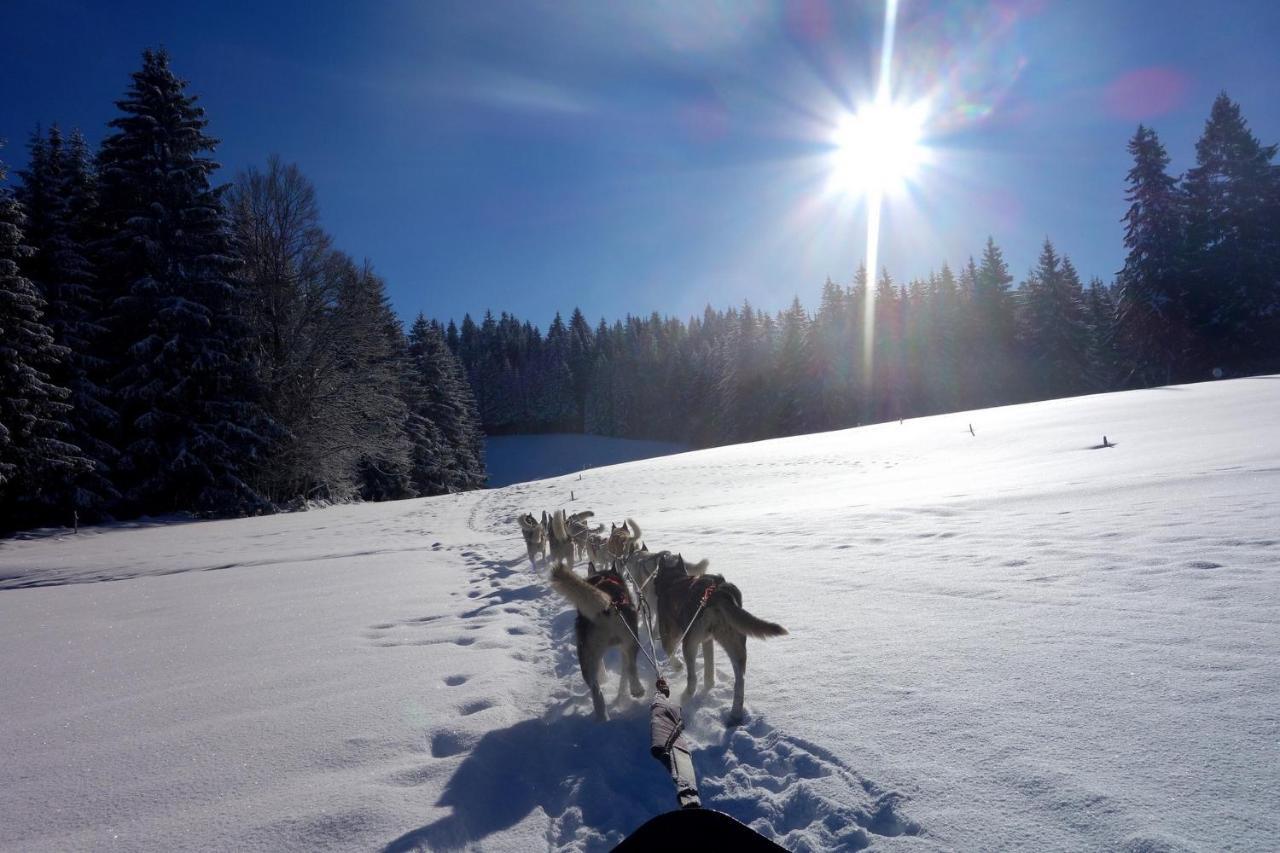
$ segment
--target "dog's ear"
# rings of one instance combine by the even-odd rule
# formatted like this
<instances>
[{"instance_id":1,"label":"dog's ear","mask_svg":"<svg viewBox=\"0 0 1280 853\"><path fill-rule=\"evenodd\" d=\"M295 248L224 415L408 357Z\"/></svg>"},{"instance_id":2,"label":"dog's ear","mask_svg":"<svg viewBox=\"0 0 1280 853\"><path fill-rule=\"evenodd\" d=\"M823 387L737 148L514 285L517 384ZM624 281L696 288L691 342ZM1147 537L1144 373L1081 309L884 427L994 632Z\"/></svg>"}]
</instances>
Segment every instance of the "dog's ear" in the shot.
<instances>
[{"instance_id":1,"label":"dog's ear","mask_svg":"<svg viewBox=\"0 0 1280 853\"><path fill-rule=\"evenodd\" d=\"M677 554L677 564L679 568L682 572L686 572L685 562L683 558L682 554Z\"/></svg>"},{"instance_id":2,"label":"dog's ear","mask_svg":"<svg viewBox=\"0 0 1280 853\"><path fill-rule=\"evenodd\" d=\"M587 572L588 576L592 576L596 574L596 570L593 562L589 561L588 564L588 570Z\"/></svg>"}]
</instances>

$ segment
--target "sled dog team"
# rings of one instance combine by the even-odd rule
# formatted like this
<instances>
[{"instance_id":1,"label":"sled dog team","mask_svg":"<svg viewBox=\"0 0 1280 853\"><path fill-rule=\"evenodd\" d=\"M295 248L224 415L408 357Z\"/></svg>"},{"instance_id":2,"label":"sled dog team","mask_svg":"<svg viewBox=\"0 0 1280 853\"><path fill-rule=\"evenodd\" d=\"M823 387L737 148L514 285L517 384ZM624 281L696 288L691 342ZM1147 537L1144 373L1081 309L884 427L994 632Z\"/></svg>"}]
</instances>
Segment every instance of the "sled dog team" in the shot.
<instances>
[{"instance_id":1,"label":"sled dog team","mask_svg":"<svg viewBox=\"0 0 1280 853\"><path fill-rule=\"evenodd\" d=\"M719 643L728 656L734 672L734 696L729 723L742 721L747 637L766 638L788 633L781 625L758 618L743 608L740 589L720 575L707 575L708 559L689 566L680 553L647 550L638 525L631 519L611 526L607 537L602 524L591 525L592 511L567 514L561 509L538 519L528 512L518 518L531 565L550 564L551 585L578 610L575 625L577 651L582 675L590 692L596 718L603 721L607 716L600 684L601 663L606 649L619 645L623 660L618 699L628 687L635 698L645 693L637 672L637 655L641 650L640 613L656 614L656 634L668 659L678 664L673 654L679 646L687 676L685 700L697 690L696 655L701 646L706 688L714 682L714 643ZM574 572L575 560L587 559L586 576Z\"/></svg>"}]
</instances>

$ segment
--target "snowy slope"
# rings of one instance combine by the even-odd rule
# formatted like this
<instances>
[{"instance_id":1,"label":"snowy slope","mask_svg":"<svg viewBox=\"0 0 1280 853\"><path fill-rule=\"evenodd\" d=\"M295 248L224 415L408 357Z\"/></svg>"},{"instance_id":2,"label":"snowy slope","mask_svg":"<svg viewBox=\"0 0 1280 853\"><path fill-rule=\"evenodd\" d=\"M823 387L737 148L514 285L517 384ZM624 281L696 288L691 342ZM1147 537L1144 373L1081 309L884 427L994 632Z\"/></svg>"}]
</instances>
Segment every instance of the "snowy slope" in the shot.
<instances>
[{"instance_id":1,"label":"snowy slope","mask_svg":"<svg viewBox=\"0 0 1280 853\"><path fill-rule=\"evenodd\" d=\"M498 435L486 438L486 463L489 474L488 484L492 488L572 473L576 474L584 469L651 458L686 451L688 447L675 443L577 434Z\"/></svg>"},{"instance_id":2,"label":"snowy slope","mask_svg":"<svg viewBox=\"0 0 1280 853\"><path fill-rule=\"evenodd\" d=\"M749 643L746 725L724 729L731 679L722 653L718 685L689 704L704 798L796 850L1277 850L1280 822L1280 377L1262 377L964 413L660 458L482 493L248 520L92 531L0 545L0 717L0 849L15 850L604 849L674 799L647 747L644 707L624 701L607 724L592 723L572 647L572 615L523 559L514 514L564 505L570 489L602 519L636 517L651 545L707 558L742 589L747 609L790 627L792 636Z\"/></svg>"}]
</instances>

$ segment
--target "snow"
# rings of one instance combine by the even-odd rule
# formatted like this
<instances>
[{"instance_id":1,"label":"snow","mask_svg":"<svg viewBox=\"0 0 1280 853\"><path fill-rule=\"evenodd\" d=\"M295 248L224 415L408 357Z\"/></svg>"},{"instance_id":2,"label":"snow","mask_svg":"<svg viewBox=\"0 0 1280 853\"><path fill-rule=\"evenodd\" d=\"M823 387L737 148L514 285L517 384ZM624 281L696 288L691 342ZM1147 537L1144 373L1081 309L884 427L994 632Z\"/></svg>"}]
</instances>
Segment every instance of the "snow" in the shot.
<instances>
[{"instance_id":1,"label":"snow","mask_svg":"<svg viewBox=\"0 0 1280 853\"><path fill-rule=\"evenodd\" d=\"M650 544L705 558L742 589L746 609L790 628L791 636L749 643L745 725L725 729L732 678L721 652L716 687L686 705L704 800L796 850L1262 850L1280 839L1280 442L1280 377L1260 377L962 413L652 459L484 492L232 521L111 527L0 544L0 715L0 850L48 850L605 849L675 800L667 778L647 753L646 706L625 699L605 724L594 723L572 646L572 614L527 562L513 516L524 510L593 508L601 520L635 517ZM616 662L605 682L606 697L616 693Z\"/></svg>"},{"instance_id":2,"label":"snow","mask_svg":"<svg viewBox=\"0 0 1280 853\"><path fill-rule=\"evenodd\" d=\"M682 452L689 448L679 443L572 434L491 436L486 439L486 462L489 474L488 485L493 488L571 473L576 474L584 469L612 465Z\"/></svg>"}]
</instances>

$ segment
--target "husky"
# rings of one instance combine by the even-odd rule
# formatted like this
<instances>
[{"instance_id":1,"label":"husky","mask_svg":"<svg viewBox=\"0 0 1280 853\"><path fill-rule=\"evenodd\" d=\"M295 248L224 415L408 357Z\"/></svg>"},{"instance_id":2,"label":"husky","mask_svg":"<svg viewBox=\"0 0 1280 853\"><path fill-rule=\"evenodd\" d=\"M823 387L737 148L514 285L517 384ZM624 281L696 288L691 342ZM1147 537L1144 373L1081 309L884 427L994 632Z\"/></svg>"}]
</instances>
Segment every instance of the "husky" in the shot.
<instances>
[{"instance_id":1,"label":"husky","mask_svg":"<svg viewBox=\"0 0 1280 853\"><path fill-rule=\"evenodd\" d=\"M625 560L641 546L641 530L633 519L627 518L623 524L611 524L611 530L607 542L607 548L611 557L616 560Z\"/></svg>"},{"instance_id":2,"label":"husky","mask_svg":"<svg viewBox=\"0 0 1280 853\"><path fill-rule=\"evenodd\" d=\"M598 565L608 565L610 562L610 556L606 546L607 542L607 538L597 533L589 533L586 542L586 559L591 563Z\"/></svg>"},{"instance_id":3,"label":"husky","mask_svg":"<svg viewBox=\"0 0 1280 853\"><path fill-rule=\"evenodd\" d=\"M645 599L651 612L657 612L657 601L654 580L660 561L664 556L674 558L678 555L666 550L655 552L650 551L643 543L640 548L632 553L623 563L624 569ZM686 573L691 576L702 576L709 566L709 560L705 558L695 564L685 564ZM673 661L678 667L680 663L678 658Z\"/></svg>"},{"instance_id":4,"label":"husky","mask_svg":"<svg viewBox=\"0 0 1280 853\"><path fill-rule=\"evenodd\" d=\"M550 559L553 564L567 564L569 570L573 568L575 561L575 546L568 529L568 521L563 509L555 511L549 518L547 528Z\"/></svg>"},{"instance_id":5,"label":"husky","mask_svg":"<svg viewBox=\"0 0 1280 853\"><path fill-rule=\"evenodd\" d=\"M695 663L697 649L701 644L704 660L704 678L708 689L714 681L713 640L721 645L729 657L734 673L734 698L728 721L733 726L743 719L744 677L746 662L746 641L747 637L766 638L788 634L782 626L759 618L743 609L740 590L721 575L691 576L681 555L659 554L653 582L657 603L658 630L665 653L672 657L677 644L681 644L687 677L684 699L691 697L697 686Z\"/></svg>"},{"instance_id":6,"label":"husky","mask_svg":"<svg viewBox=\"0 0 1280 853\"><path fill-rule=\"evenodd\" d=\"M593 511L581 511L567 516L566 521L566 527L569 537L573 540L577 555L581 558L587 558L587 540L594 533L598 533L603 529L603 525L597 525L593 528L587 521L595 515Z\"/></svg>"},{"instance_id":7,"label":"husky","mask_svg":"<svg viewBox=\"0 0 1280 853\"><path fill-rule=\"evenodd\" d=\"M621 700L628 685L632 696L638 698L645 692L637 673L638 633L637 611L624 581L615 568L596 572L593 564L589 564L588 575L585 579L561 562L555 564L551 571L551 585L578 610L575 626L577 652L583 678L591 694L595 719L602 721L608 718L600 682L600 670L605 651L612 646L621 646L622 667L617 700Z\"/></svg>"},{"instance_id":8,"label":"husky","mask_svg":"<svg viewBox=\"0 0 1280 853\"><path fill-rule=\"evenodd\" d=\"M527 550L528 556L532 567L536 569L538 557L542 557L544 564L547 556L547 532L548 516L544 509L541 521L535 519L531 512L519 515L518 520Z\"/></svg>"}]
</instances>

